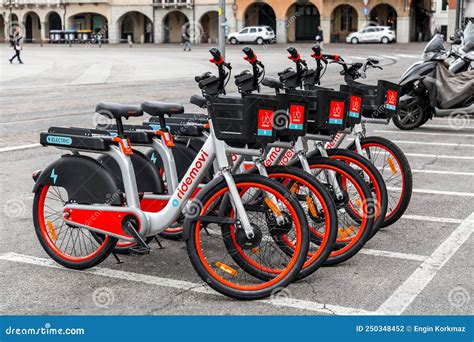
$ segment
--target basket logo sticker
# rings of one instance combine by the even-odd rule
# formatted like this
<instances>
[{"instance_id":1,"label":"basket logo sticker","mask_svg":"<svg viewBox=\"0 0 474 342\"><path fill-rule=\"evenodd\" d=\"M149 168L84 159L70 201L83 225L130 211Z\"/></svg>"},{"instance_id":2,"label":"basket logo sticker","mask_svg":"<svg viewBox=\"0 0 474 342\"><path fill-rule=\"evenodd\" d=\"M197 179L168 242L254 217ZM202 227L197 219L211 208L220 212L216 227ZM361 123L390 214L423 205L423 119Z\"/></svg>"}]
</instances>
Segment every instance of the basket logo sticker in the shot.
<instances>
[{"instance_id":1,"label":"basket logo sticker","mask_svg":"<svg viewBox=\"0 0 474 342\"><path fill-rule=\"evenodd\" d=\"M305 107L302 105L298 105L292 104L291 106L290 104L289 114L290 120L289 125L289 129L294 130L303 130L304 115Z\"/></svg>"},{"instance_id":2,"label":"basket logo sticker","mask_svg":"<svg viewBox=\"0 0 474 342\"><path fill-rule=\"evenodd\" d=\"M396 111L397 107L398 92L394 90L388 90L387 93L386 102L385 107L388 109Z\"/></svg>"},{"instance_id":3,"label":"basket logo sticker","mask_svg":"<svg viewBox=\"0 0 474 342\"><path fill-rule=\"evenodd\" d=\"M358 119L360 116L361 106L362 98L359 96L351 95L350 100L350 105L349 116Z\"/></svg>"},{"instance_id":4,"label":"basket logo sticker","mask_svg":"<svg viewBox=\"0 0 474 342\"><path fill-rule=\"evenodd\" d=\"M267 109L259 109L258 112L258 128L257 135L260 136L272 136L273 128L273 110Z\"/></svg>"},{"instance_id":5,"label":"basket logo sticker","mask_svg":"<svg viewBox=\"0 0 474 342\"><path fill-rule=\"evenodd\" d=\"M334 101L334 100L330 102L329 120L329 124L343 125L344 108L345 106L343 101Z\"/></svg>"}]
</instances>

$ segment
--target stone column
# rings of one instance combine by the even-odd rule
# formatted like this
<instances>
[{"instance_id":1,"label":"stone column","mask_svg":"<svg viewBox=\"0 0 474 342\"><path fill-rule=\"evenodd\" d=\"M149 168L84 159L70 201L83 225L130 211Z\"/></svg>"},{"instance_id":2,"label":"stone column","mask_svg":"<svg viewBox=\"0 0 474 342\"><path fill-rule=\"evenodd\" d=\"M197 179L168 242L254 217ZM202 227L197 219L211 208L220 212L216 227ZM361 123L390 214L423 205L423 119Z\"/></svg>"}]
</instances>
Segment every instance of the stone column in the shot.
<instances>
[{"instance_id":1,"label":"stone column","mask_svg":"<svg viewBox=\"0 0 474 342\"><path fill-rule=\"evenodd\" d=\"M288 42L287 31L287 25L286 20L282 19L278 19L276 22L276 33L275 31L276 37L276 42L279 43L286 43Z\"/></svg>"},{"instance_id":2,"label":"stone column","mask_svg":"<svg viewBox=\"0 0 474 342\"><path fill-rule=\"evenodd\" d=\"M118 23L116 23L117 18L112 14L111 19L107 28L108 28L108 42L111 44L116 44L120 43L120 39L119 35L120 29L119 31Z\"/></svg>"},{"instance_id":3,"label":"stone column","mask_svg":"<svg viewBox=\"0 0 474 342\"><path fill-rule=\"evenodd\" d=\"M359 31L365 28L369 25L370 21L368 17L362 14L358 16L358 29Z\"/></svg>"},{"instance_id":4,"label":"stone column","mask_svg":"<svg viewBox=\"0 0 474 342\"><path fill-rule=\"evenodd\" d=\"M330 43L331 31L331 19L329 18L321 18L321 25L320 23L323 32L324 42L325 43Z\"/></svg>"},{"instance_id":5,"label":"stone column","mask_svg":"<svg viewBox=\"0 0 474 342\"><path fill-rule=\"evenodd\" d=\"M48 26L49 24L46 20L45 22L41 22L41 43L45 43L49 42L49 28Z\"/></svg>"},{"instance_id":6,"label":"stone column","mask_svg":"<svg viewBox=\"0 0 474 342\"><path fill-rule=\"evenodd\" d=\"M410 17L398 17L397 20L397 33L396 31L397 36L396 38L398 43L407 43L409 42L410 34Z\"/></svg>"},{"instance_id":7,"label":"stone column","mask_svg":"<svg viewBox=\"0 0 474 342\"><path fill-rule=\"evenodd\" d=\"M159 44L163 43L163 29L162 20L161 16L156 18L155 17L155 22L153 23L154 27L154 42L155 44Z\"/></svg>"}]
</instances>

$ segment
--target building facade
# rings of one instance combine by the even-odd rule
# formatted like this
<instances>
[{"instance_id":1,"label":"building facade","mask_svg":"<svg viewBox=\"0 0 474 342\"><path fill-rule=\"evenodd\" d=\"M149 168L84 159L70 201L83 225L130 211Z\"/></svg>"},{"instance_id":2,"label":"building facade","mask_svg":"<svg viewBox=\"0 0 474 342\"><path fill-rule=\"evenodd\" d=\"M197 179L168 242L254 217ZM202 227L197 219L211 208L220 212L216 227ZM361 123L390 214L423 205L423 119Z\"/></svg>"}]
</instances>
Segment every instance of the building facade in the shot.
<instances>
[{"instance_id":1,"label":"building facade","mask_svg":"<svg viewBox=\"0 0 474 342\"><path fill-rule=\"evenodd\" d=\"M100 33L109 43L131 42L136 43L180 43L184 33L197 43L217 43L218 31L218 0L3 0L0 10L0 37L8 38L16 24L22 26L25 33L27 42L48 42L51 36L51 31L75 31L76 39ZM397 33L398 42L418 41L428 39L437 26L443 27L448 33L455 29L451 23L457 0L394 0L390 1L376 0L265 0L228 0L226 6L226 18L229 32L238 30L247 25L267 25L273 27L276 33L277 41L281 43L313 40L318 26L323 28L325 42L335 42L344 41L346 36L351 32L373 24L391 26Z\"/></svg>"}]
</instances>

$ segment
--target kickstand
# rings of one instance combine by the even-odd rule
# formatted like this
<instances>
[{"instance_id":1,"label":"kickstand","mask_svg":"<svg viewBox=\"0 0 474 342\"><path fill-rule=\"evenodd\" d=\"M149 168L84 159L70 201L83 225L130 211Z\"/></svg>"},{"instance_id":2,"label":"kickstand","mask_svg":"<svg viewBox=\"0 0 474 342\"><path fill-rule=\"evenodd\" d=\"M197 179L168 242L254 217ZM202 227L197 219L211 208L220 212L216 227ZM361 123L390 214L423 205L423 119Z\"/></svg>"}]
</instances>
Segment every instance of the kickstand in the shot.
<instances>
[{"instance_id":1,"label":"kickstand","mask_svg":"<svg viewBox=\"0 0 474 342\"><path fill-rule=\"evenodd\" d=\"M124 262L120 260L116 253L112 253L112 254L116 260L117 262L117 264L121 264Z\"/></svg>"},{"instance_id":2,"label":"kickstand","mask_svg":"<svg viewBox=\"0 0 474 342\"><path fill-rule=\"evenodd\" d=\"M155 234L154 238L157 243L159 247L159 249L164 249L163 245L161 243L156 235Z\"/></svg>"}]
</instances>

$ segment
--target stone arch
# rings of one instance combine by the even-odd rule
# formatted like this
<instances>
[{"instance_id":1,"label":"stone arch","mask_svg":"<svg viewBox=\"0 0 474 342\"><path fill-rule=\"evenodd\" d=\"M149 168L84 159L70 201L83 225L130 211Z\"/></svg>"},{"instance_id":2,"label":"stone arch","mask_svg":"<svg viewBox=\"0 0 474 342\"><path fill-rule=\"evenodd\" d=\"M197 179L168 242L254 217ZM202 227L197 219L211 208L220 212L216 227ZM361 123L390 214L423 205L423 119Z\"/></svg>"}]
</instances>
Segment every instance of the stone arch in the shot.
<instances>
[{"instance_id":1,"label":"stone arch","mask_svg":"<svg viewBox=\"0 0 474 342\"><path fill-rule=\"evenodd\" d=\"M219 34L218 15L218 11L209 11L204 13L199 20L199 24L200 24L202 29L202 33L200 39L200 43L217 43Z\"/></svg>"},{"instance_id":2,"label":"stone arch","mask_svg":"<svg viewBox=\"0 0 474 342\"><path fill-rule=\"evenodd\" d=\"M331 42L345 42L346 37L352 32L357 31L358 27L358 14L356 9L352 6L348 4L341 4L334 8L331 14L331 34L330 38Z\"/></svg>"},{"instance_id":3,"label":"stone arch","mask_svg":"<svg viewBox=\"0 0 474 342\"><path fill-rule=\"evenodd\" d=\"M145 14L139 11L130 11L123 14L117 21L120 42L127 42L130 34L133 43L153 43L153 24L151 19Z\"/></svg>"},{"instance_id":4,"label":"stone arch","mask_svg":"<svg viewBox=\"0 0 474 342\"><path fill-rule=\"evenodd\" d=\"M32 11L27 11L23 16L23 20L22 20L24 27L24 42L41 42L41 21L39 16L36 12Z\"/></svg>"},{"instance_id":5,"label":"stone arch","mask_svg":"<svg viewBox=\"0 0 474 342\"><path fill-rule=\"evenodd\" d=\"M385 3L381 3L373 7L370 11L369 15L371 24L383 26L389 26L396 31L397 25L397 16L398 18L397 12L394 7L390 5Z\"/></svg>"},{"instance_id":6,"label":"stone arch","mask_svg":"<svg viewBox=\"0 0 474 342\"><path fill-rule=\"evenodd\" d=\"M321 25L321 16L318 7L313 3L303 3L295 2L287 9L287 23L286 21L288 42L316 40L315 39L318 27Z\"/></svg>"},{"instance_id":7,"label":"stone arch","mask_svg":"<svg viewBox=\"0 0 474 342\"><path fill-rule=\"evenodd\" d=\"M163 43L180 43L182 40L183 28L189 21L188 17L182 11L176 10L168 13L164 16L162 24L163 30Z\"/></svg>"},{"instance_id":8,"label":"stone arch","mask_svg":"<svg viewBox=\"0 0 474 342\"><path fill-rule=\"evenodd\" d=\"M108 39L108 24L109 22L107 17L100 13L94 12L81 12L70 15L67 20L67 30L76 30L76 38L80 41L85 41L89 39L94 35L100 35L102 39Z\"/></svg>"},{"instance_id":9,"label":"stone arch","mask_svg":"<svg viewBox=\"0 0 474 342\"><path fill-rule=\"evenodd\" d=\"M270 4L261 2L256 2L249 5L246 9L244 13L244 26L260 26L258 25L270 26L276 32L276 15L274 10Z\"/></svg>"}]
</instances>

